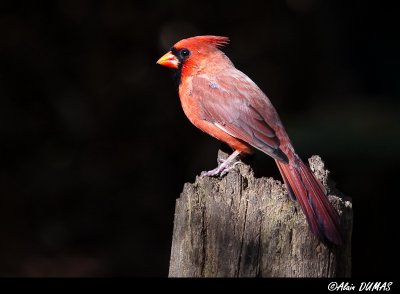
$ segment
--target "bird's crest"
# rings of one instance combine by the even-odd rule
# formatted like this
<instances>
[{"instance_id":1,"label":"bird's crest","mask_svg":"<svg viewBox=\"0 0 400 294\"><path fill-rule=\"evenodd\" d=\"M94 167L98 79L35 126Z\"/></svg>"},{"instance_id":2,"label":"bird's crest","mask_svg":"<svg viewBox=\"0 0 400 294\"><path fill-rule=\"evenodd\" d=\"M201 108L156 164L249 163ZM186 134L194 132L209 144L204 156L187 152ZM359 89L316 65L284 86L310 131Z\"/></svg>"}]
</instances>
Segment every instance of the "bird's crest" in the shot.
<instances>
[{"instance_id":1,"label":"bird's crest","mask_svg":"<svg viewBox=\"0 0 400 294\"><path fill-rule=\"evenodd\" d=\"M182 40L176 43L174 47L178 49L183 48L210 46L217 48L220 48L224 46L229 43L229 38L227 37L221 36L203 35L205 36L198 36L185 39Z\"/></svg>"}]
</instances>

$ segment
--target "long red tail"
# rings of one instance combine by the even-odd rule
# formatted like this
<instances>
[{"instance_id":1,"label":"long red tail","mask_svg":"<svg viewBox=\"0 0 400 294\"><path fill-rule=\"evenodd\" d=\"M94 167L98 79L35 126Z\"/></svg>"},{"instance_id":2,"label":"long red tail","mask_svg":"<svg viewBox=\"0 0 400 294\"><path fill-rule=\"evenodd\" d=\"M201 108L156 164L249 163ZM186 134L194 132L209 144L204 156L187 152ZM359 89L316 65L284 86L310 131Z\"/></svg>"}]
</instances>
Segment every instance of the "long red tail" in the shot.
<instances>
[{"instance_id":1,"label":"long red tail","mask_svg":"<svg viewBox=\"0 0 400 294\"><path fill-rule=\"evenodd\" d=\"M298 158L298 164L295 166L276 160L278 166L285 183L288 188L289 193L293 193L295 197L298 201L305 215L311 229L313 233L322 239L327 239L332 242L339 245L343 243L340 231L339 217L336 211L330 203L326 195L322 185L314 176L308 166L307 166Z\"/></svg>"}]
</instances>

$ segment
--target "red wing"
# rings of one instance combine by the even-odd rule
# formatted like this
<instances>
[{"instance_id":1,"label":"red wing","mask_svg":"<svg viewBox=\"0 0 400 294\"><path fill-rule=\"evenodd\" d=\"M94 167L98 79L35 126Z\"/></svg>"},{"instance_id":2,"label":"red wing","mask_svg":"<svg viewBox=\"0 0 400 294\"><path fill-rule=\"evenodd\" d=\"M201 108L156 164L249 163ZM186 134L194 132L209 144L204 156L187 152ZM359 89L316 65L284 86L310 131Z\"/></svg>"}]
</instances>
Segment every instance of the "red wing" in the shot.
<instances>
[{"instance_id":1,"label":"red wing","mask_svg":"<svg viewBox=\"0 0 400 294\"><path fill-rule=\"evenodd\" d=\"M235 72L236 75L224 75L211 80L206 76L197 76L193 78L191 93L199 102L201 110L201 118L212 123L232 136L246 142L252 146L281 161L288 162L286 155L279 148L280 142L274 130L267 122L267 120L275 119L276 113L265 94L246 76L239 71Z\"/></svg>"}]
</instances>

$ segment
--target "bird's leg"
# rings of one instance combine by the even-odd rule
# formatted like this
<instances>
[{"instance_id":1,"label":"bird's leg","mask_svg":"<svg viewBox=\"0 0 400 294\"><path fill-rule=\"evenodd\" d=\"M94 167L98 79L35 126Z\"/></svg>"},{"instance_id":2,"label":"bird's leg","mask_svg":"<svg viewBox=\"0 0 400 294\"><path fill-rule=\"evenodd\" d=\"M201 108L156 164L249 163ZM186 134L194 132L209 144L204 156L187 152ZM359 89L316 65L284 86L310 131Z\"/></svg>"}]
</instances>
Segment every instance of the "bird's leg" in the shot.
<instances>
[{"instance_id":1,"label":"bird's leg","mask_svg":"<svg viewBox=\"0 0 400 294\"><path fill-rule=\"evenodd\" d=\"M220 176L220 177L224 176L227 172L234 168L237 164L241 163L240 161L234 162L233 162L240 153L239 151L235 150L228 158L221 163L218 167L214 169L203 173L202 175L207 176Z\"/></svg>"}]
</instances>

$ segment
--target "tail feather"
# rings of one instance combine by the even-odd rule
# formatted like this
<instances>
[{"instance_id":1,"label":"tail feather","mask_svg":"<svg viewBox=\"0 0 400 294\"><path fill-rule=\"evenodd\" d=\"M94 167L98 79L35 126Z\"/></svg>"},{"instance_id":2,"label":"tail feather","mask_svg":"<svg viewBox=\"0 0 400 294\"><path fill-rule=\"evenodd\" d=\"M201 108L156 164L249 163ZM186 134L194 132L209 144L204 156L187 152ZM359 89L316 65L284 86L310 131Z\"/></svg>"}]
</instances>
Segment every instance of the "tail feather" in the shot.
<instances>
[{"instance_id":1,"label":"tail feather","mask_svg":"<svg viewBox=\"0 0 400 294\"><path fill-rule=\"evenodd\" d=\"M283 179L287 189L288 194L292 200L296 200L296 197L290 184L289 183L288 179L286 178L285 173L284 173L278 160L276 160L277 164L278 167Z\"/></svg>"},{"instance_id":2,"label":"tail feather","mask_svg":"<svg viewBox=\"0 0 400 294\"><path fill-rule=\"evenodd\" d=\"M299 203L313 233L322 239L326 239L338 245L342 244L342 237L340 231L339 218L338 214L329 201L326 195L325 189L319 181L314 176L310 169L299 159L297 165L292 165L276 160L278 166L285 183L288 187L288 191L292 191Z\"/></svg>"}]
</instances>

